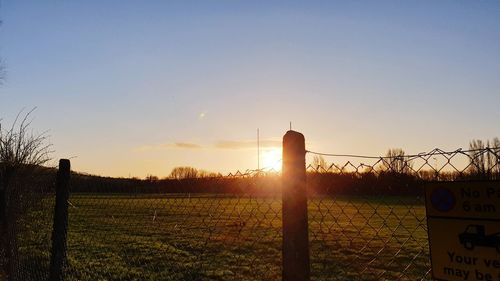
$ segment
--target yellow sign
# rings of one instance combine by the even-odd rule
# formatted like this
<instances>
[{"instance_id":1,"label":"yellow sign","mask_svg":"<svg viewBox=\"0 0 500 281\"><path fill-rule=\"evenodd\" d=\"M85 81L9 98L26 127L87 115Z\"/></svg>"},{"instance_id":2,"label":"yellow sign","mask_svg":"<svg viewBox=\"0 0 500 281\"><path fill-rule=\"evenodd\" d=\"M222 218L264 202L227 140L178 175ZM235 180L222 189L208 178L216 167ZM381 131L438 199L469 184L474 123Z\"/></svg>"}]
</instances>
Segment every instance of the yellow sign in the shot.
<instances>
[{"instance_id":1,"label":"yellow sign","mask_svg":"<svg viewBox=\"0 0 500 281\"><path fill-rule=\"evenodd\" d=\"M500 208L500 182L454 182L452 183L440 183L432 184L426 187L427 216L433 216L454 217L458 218L497 219Z\"/></svg>"},{"instance_id":2,"label":"yellow sign","mask_svg":"<svg viewBox=\"0 0 500 281\"><path fill-rule=\"evenodd\" d=\"M438 280L477 280L500 281L500 182L476 183L464 183L436 183L426 187L426 205L428 230L433 279Z\"/></svg>"}]
</instances>

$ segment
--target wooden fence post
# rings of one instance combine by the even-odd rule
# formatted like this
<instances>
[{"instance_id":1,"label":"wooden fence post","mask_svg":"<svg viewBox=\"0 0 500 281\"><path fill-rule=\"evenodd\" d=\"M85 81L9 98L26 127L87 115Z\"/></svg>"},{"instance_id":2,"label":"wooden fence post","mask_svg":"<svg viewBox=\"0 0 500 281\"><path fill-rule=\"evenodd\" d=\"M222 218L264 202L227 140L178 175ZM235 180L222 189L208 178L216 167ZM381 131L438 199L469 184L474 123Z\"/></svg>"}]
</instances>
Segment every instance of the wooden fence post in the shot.
<instances>
[{"instance_id":1,"label":"wooden fence post","mask_svg":"<svg viewBox=\"0 0 500 281\"><path fill-rule=\"evenodd\" d=\"M310 277L309 250L308 231L307 198L306 190L305 141L304 136L300 133L290 130L283 137L283 158L282 181L283 185L282 202L283 230L283 266L282 279L286 281L307 281Z\"/></svg>"},{"instance_id":2,"label":"wooden fence post","mask_svg":"<svg viewBox=\"0 0 500 281\"><path fill-rule=\"evenodd\" d=\"M52 245L50 265L49 281L63 281L63 268L66 261L66 256L68 216L69 183L70 179L70 161L67 159L60 159L59 164L59 169L57 173L56 186L56 199L54 213L54 218L52 236Z\"/></svg>"}]
</instances>

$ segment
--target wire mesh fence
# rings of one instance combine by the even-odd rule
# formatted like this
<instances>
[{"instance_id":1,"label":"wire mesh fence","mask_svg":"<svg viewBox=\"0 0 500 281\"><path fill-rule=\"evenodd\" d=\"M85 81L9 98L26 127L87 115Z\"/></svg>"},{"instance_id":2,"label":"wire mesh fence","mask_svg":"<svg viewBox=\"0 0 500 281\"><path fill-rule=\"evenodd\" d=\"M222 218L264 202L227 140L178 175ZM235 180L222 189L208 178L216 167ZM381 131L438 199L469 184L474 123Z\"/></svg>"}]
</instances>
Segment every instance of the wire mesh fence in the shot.
<instances>
[{"instance_id":1,"label":"wire mesh fence","mask_svg":"<svg viewBox=\"0 0 500 281\"><path fill-rule=\"evenodd\" d=\"M495 181L500 180L500 148L486 148L466 151L460 150L448 152L438 149L414 155L406 155L401 151L393 151L392 156L374 157L354 155L338 155L309 152L313 159L313 164L308 165L309 215L312 279L323 280L431 280L424 191L425 184L435 181L472 181L476 180Z\"/></svg>"},{"instance_id":2,"label":"wire mesh fence","mask_svg":"<svg viewBox=\"0 0 500 281\"><path fill-rule=\"evenodd\" d=\"M72 173L70 196L68 202L67 256L62 280L278 280L282 278L283 266L283 188L280 173L248 170L224 176L174 180L142 180L102 178ZM307 152L313 163L307 167L308 222L311 280L431 280L423 185L433 181L498 181L500 177L500 148L487 148L476 150L447 152L439 150L413 155L405 155L396 151L392 156L370 157L354 155L336 155ZM17 253L12 257L14 270L8 280L47 280L50 265L54 210L54 172L29 188L44 188L19 210L14 229ZM20 197L17 202L28 202Z\"/></svg>"},{"instance_id":3,"label":"wire mesh fence","mask_svg":"<svg viewBox=\"0 0 500 281\"><path fill-rule=\"evenodd\" d=\"M424 198L419 196L360 194L345 195L325 194L309 197L309 219L312 272L313 279L326 280L418 280L426 279L429 272L428 248ZM328 272L325 277L324 272Z\"/></svg>"},{"instance_id":4,"label":"wire mesh fence","mask_svg":"<svg viewBox=\"0 0 500 281\"><path fill-rule=\"evenodd\" d=\"M23 167L10 174L4 173L1 177L5 184L8 178L9 184L2 187L2 228L1 226L2 240L0 263L2 267L0 274L0 280L30 280L31 276L37 276L35 280L45 280L49 265L51 245L50 241L52 228L54 195L53 186L55 173L52 169L36 167Z\"/></svg>"},{"instance_id":5,"label":"wire mesh fence","mask_svg":"<svg viewBox=\"0 0 500 281\"><path fill-rule=\"evenodd\" d=\"M69 215L67 241L67 259L64 271L64 280L279 280L281 273L281 222L280 179L278 174L259 171L249 171L211 178L159 181L140 187L132 186L130 190L122 185L126 180L111 182L98 186L75 175L71 183L73 190L69 199ZM32 252L46 257L49 252L42 244L35 243L31 246L38 249ZM21 280L46 280L32 270L31 275ZM31 224L40 225L40 221L33 220Z\"/></svg>"}]
</instances>

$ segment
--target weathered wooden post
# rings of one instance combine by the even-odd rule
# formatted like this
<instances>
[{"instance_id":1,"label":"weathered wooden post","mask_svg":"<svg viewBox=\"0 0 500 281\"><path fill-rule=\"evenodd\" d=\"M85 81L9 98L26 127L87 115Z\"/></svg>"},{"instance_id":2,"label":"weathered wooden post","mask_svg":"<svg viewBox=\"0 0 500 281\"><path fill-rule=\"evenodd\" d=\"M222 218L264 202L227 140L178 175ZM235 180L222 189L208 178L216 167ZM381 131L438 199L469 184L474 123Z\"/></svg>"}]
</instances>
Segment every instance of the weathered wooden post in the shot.
<instances>
[{"instance_id":1,"label":"weathered wooden post","mask_svg":"<svg viewBox=\"0 0 500 281\"><path fill-rule=\"evenodd\" d=\"M290 130L283 136L283 158L282 181L283 185L282 202L283 230L283 271L282 279L286 281L300 281L309 280L310 276L308 228L307 201L306 185L305 146L305 137L300 133Z\"/></svg>"},{"instance_id":2,"label":"weathered wooden post","mask_svg":"<svg viewBox=\"0 0 500 281\"><path fill-rule=\"evenodd\" d=\"M54 213L54 219L52 237L52 245L50 266L49 279L51 281L63 281L63 271L66 258L68 216L69 183L70 179L70 161L67 159L60 159L59 164L59 169L57 173L56 186L56 199Z\"/></svg>"}]
</instances>

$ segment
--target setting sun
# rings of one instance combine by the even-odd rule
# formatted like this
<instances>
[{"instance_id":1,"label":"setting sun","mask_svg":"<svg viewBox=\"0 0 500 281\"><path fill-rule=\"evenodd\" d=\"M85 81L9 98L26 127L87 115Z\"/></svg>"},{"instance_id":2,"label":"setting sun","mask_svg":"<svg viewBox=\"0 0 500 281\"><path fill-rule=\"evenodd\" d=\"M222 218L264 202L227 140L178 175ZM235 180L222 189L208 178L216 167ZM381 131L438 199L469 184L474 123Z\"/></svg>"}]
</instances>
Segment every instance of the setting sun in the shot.
<instances>
[{"instance_id":1,"label":"setting sun","mask_svg":"<svg viewBox=\"0 0 500 281\"><path fill-rule=\"evenodd\" d=\"M263 151L261 156L262 162L262 167L265 169L272 169L276 171L281 171L282 165L282 153L281 148L271 148L271 149Z\"/></svg>"},{"instance_id":2,"label":"setting sun","mask_svg":"<svg viewBox=\"0 0 500 281\"><path fill-rule=\"evenodd\" d=\"M500 280L500 78L500 1L445 0L271 1L190 0L180 1L80 1L0 0L0 227L0 281L201 280L309 281L313 280Z\"/></svg>"}]
</instances>

